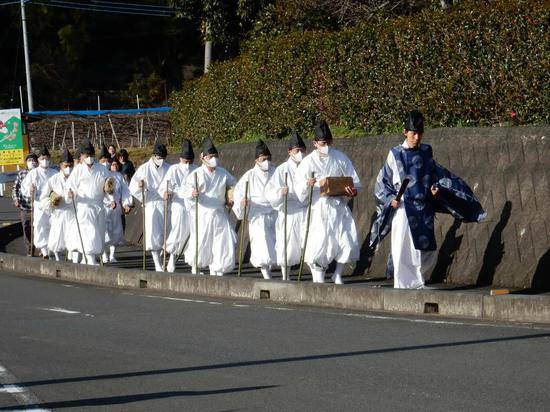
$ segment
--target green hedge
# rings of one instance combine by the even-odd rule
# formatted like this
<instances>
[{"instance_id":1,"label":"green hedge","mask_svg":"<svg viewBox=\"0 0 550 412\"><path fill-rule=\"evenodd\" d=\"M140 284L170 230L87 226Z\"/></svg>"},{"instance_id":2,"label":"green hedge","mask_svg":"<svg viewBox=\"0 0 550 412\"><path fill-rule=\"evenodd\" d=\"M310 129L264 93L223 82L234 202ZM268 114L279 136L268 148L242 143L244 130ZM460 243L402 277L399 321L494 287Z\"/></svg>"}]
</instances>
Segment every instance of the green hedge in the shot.
<instances>
[{"instance_id":1,"label":"green hedge","mask_svg":"<svg viewBox=\"0 0 550 412\"><path fill-rule=\"evenodd\" d=\"M405 112L416 107L425 113L429 126L480 126L510 124L548 124L550 103L549 7L541 0L512 0L485 2L463 2L449 10L426 12L376 25L356 27L337 32L296 32L273 38L256 38L247 43L247 50L234 60L213 65L209 74L184 84L182 90L171 96L173 126L177 137L187 137L199 142L204 136L212 136L218 141L234 141L250 135L279 136L293 127L309 131L316 117L321 116L333 124L350 129L362 129L368 135L398 130Z\"/></svg>"}]
</instances>

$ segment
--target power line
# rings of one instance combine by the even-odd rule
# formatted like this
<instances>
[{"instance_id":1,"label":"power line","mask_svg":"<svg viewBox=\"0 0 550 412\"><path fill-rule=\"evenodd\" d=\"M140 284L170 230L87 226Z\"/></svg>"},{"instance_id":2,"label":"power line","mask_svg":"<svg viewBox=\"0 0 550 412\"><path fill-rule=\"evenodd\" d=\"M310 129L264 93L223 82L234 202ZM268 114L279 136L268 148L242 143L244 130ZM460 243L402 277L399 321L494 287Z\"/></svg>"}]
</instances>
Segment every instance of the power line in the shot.
<instances>
[{"instance_id":1,"label":"power line","mask_svg":"<svg viewBox=\"0 0 550 412\"><path fill-rule=\"evenodd\" d=\"M170 17L175 16L178 10L167 6L154 6L155 10L148 5L141 5L133 3L119 3L119 2L108 4L103 2L99 5L99 1L93 1L93 3L71 2L70 1L56 0L42 1L36 0L26 0L33 4L44 6L87 11L102 12L138 15L162 17Z\"/></svg>"}]
</instances>

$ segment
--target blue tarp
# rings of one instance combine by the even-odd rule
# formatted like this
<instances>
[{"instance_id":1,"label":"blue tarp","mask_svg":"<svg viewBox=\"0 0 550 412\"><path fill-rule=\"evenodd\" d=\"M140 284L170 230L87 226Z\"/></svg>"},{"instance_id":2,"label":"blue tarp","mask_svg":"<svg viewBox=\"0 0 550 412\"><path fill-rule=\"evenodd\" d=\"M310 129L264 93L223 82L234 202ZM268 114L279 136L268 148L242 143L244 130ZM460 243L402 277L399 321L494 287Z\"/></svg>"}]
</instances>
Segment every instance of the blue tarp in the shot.
<instances>
[{"instance_id":1,"label":"blue tarp","mask_svg":"<svg viewBox=\"0 0 550 412\"><path fill-rule=\"evenodd\" d=\"M139 114L148 113L169 112L172 107L164 106L162 107L151 108L135 109L124 109L102 110L88 110L66 111L35 111L28 113L24 113L24 115L37 116L66 116L70 115L77 116L97 116L113 114Z\"/></svg>"}]
</instances>

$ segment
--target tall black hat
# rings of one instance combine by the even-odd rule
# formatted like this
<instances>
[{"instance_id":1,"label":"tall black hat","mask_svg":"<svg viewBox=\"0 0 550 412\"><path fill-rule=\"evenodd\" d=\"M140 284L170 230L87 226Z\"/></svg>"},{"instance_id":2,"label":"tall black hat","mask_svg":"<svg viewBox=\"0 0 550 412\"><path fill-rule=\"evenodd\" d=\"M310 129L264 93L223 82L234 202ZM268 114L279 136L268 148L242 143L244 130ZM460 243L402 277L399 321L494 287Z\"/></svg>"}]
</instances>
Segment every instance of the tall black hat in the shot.
<instances>
[{"instance_id":1,"label":"tall black hat","mask_svg":"<svg viewBox=\"0 0 550 412\"><path fill-rule=\"evenodd\" d=\"M293 130L292 133L291 137L288 143L288 149L291 150L295 148L301 148L305 149L307 147L306 146L303 140L300 136L297 131Z\"/></svg>"},{"instance_id":2,"label":"tall black hat","mask_svg":"<svg viewBox=\"0 0 550 412\"><path fill-rule=\"evenodd\" d=\"M412 110L414 111L409 112L407 116L404 121L404 128L407 130L422 133L424 132L424 119L422 113L416 110Z\"/></svg>"},{"instance_id":3,"label":"tall black hat","mask_svg":"<svg viewBox=\"0 0 550 412\"><path fill-rule=\"evenodd\" d=\"M110 153L108 152L108 148L103 144L99 158L105 158L107 159L111 157Z\"/></svg>"},{"instance_id":4,"label":"tall black hat","mask_svg":"<svg viewBox=\"0 0 550 412\"><path fill-rule=\"evenodd\" d=\"M319 141L323 141L332 140L332 135L330 129L328 125L325 120L321 120L317 122L317 123L314 130L314 136L315 134L314 140Z\"/></svg>"},{"instance_id":5,"label":"tall black hat","mask_svg":"<svg viewBox=\"0 0 550 412\"><path fill-rule=\"evenodd\" d=\"M87 139L81 144L80 149L81 154L83 154L93 156L95 155L95 151L94 147L89 139Z\"/></svg>"},{"instance_id":6,"label":"tall black hat","mask_svg":"<svg viewBox=\"0 0 550 412\"><path fill-rule=\"evenodd\" d=\"M202 153L204 156L213 154L217 155L219 154L211 139L206 137L203 141L202 146Z\"/></svg>"},{"instance_id":7,"label":"tall black hat","mask_svg":"<svg viewBox=\"0 0 550 412\"><path fill-rule=\"evenodd\" d=\"M188 139L184 139L182 143L182 149L180 154L180 158L193 161L195 157L191 141Z\"/></svg>"},{"instance_id":8,"label":"tall black hat","mask_svg":"<svg viewBox=\"0 0 550 412\"><path fill-rule=\"evenodd\" d=\"M43 148L42 149L38 151L38 157L43 156L50 156L50 153L47 147L48 146L43 146Z\"/></svg>"},{"instance_id":9,"label":"tall black hat","mask_svg":"<svg viewBox=\"0 0 550 412\"><path fill-rule=\"evenodd\" d=\"M265 142L260 139L259 138L255 151L255 157L256 159L260 157L261 156L271 156L271 153L268 147L265 143Z\"/></svg>"},{"instance_id":10,"label":"tall black hat","mask_svg":"<svg viewBox=\"0 0 550 412\"><path fill-rule=\"evenodd\" d=\"M74 161L73 157L69 150L66 147L61 156L60 162L63 163L73 163Z\"/></svg>"},{"instance_id":11,"label":"tall black hat","mask_svg":"<svg viewBox=\"0 0 550 412\"><path fill-rule=\"evenodd\" d=\"M162 158L166 158L167 154L167 151L166 146L158 141L156 141L154 146L153 155L157 155L161 157Z\"/></svg>"}]
</instances>

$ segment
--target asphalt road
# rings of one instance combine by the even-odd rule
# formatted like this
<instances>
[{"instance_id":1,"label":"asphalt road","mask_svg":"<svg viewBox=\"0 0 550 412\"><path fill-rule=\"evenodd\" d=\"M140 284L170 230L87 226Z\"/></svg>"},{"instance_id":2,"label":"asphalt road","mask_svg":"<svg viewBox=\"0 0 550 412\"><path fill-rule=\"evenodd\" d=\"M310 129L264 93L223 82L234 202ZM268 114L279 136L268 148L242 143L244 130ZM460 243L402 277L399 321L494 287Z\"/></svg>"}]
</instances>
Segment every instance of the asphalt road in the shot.
<instances>
[{"instance_id":1,"label":"asphalt road","mask_svg":"<svg viewBox=\"0 0 550 412\"><path fill-rule=\"evenodd\" d=\"M415 318L355 313L333 310L278 306L268 302L237 301L151 293L147 291L110 289L0 273L0 410L42 409L47 410L127 410L244 411L265 410L282 411L423 410L548 410L550 403L548 380L550 368L550 327L487 324L437 318Z\"/></svg>"}]
</instances>

